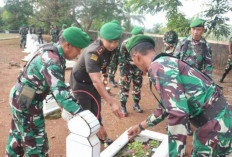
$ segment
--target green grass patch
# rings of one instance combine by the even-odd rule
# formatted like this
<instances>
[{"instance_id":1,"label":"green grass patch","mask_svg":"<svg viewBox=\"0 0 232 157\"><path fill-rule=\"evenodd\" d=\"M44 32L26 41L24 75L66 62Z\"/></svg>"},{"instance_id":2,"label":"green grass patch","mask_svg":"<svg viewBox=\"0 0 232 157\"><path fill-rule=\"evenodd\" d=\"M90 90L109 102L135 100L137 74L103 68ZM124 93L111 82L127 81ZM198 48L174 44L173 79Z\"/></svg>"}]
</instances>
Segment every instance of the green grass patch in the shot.
<instances>
[{"instance_id":1,"label":"green grass patch","mask_svg":"<svg viewBox=\"0 0 232 157\"><path fill-rule=\"evenodd\" d=\"M0 33L0 39L11 38L17 38L18 37L19 39L20 35L21 34L10 34Z\"/></svg>"}]
</instances>

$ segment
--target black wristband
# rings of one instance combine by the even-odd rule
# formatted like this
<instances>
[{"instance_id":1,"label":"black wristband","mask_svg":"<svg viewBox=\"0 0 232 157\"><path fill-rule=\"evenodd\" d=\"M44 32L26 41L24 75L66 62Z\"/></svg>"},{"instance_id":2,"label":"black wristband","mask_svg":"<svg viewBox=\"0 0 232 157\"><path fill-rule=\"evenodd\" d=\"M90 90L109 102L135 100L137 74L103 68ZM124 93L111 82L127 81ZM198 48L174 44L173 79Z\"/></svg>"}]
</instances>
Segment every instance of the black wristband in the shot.
<instances>
[{"instance_id":1,"label":"black wristband","mask_svg":"<svg viewBox=\"0 0 232 157\"><path fill-rule=\"evenodd\" d=\"M141 131L145 130L142 126L140 122L139 124L139 127Z\"/></svg>"}]
</instances>

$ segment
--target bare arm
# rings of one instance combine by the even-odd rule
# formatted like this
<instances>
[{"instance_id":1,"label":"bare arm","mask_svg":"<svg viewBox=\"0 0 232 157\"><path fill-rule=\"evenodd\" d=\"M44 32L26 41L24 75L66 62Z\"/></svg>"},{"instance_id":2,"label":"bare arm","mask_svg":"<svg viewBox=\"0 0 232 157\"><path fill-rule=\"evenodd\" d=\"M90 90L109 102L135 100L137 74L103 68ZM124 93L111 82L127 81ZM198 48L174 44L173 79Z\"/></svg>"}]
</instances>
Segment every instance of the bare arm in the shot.
<instances>
[{"instance_id":1,"label":"bare arm","mask_svg":"<svg viewBox=\"0 0 232 157\"><path fill-rule=\"evenodd\" d=\"M94 86L98 92L103 98L111 107L112 111L116 116L120 118L122 114L120 110L120 109L119 105L115 103L113 99L108 93L106 90L104 85L102 81L101 80L101 74L99 73L89 73L89 75L92 81Z\"/></svg>"}]
</instances>

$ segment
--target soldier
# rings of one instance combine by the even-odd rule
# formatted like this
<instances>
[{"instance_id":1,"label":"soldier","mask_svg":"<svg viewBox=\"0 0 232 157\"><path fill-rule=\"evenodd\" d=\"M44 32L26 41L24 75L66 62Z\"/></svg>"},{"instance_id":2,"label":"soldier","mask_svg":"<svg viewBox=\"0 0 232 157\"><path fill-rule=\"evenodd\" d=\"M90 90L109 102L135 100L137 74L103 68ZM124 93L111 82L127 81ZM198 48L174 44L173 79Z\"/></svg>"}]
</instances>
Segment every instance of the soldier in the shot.
<instances>
[{"instance_id":1,"label":"soldier","mask_svg":"<svg viewBox=\"0 0 232 157\"><path fill-rule=\"evenodd\" d=\"M119 48L120 49L118 46L115 50L113 55L112 58L111 62L109 66L109 74L108 72L109 79L109 83L110 83L112 87L117 87L117 83L114 78L115 78L115 74L117 70L118 64L119 50L120 52ZM110 22L120 25L119 21L117 20L113 20Z\"/></svg>"},{"instance_id":2,"label":"soldier","mask_svg":"<svg viewBox=\"0 0 232 157\"><path fill-rule=\"evenodd\" d=\"M181 60L185 61L193 67L201 71L211 77L212 77L213 66L212 65L212 52L210 46L207 42L202 36L202 35L205 31L204 25L205 21L206 20L199 19L199 18L195 20L190 24L191 31L191 35L190 36L185 38L178 43L175 50L174 55L175 56Z\"/></svg>"},{"instance_id":3,"label":"soldier","mask_svg":"<svg viewBox=\"0 0 232 157\"><path fill-rule=\"evenodd\" d=\"M59 33L59 38L61 36L63 32L67 27L67 26L68 25L64 24L63 23L61 31Z\"/></svg>"},{"instance_id":4,"label":"soldier","mask_svg":"<svg viewBox=\"0 0 232 157\"><path fill-rule=\"evenodd\" d=\"M23 24L21 29L20 29L19 33L21 36L20 43L20 47L21 49L23 44L25 49L26 44L26 37L28 33L28 29L26 28L26 24Z\"/></svg>"},{"instance_id":5,"label":"soldier","mask_svg":"<svg viewBox=\"0 0 232 157\"><path fill-rule=\"evenodd\" d=\"M121 117L122 113L120 112L120 108L106 90L104 84L107 84L107 68L110 63L113 52L118 46L120 37L122 32L121 28L118 24L109 22L103 25L100 30L100 41L99 39L94 42L86 48L84 50L82 54L79 58L77 63L74 66L70 78L70 86L73 91L79 90L83 90L88 92L94 96L99 103L97 104L92 97L84 93L75 93L75 98L77 98L82 106L84 110L90 110L93 114L97 116L99 112L98 108L98 104L101 110L101 97L110 105L113 112L117 117ZM107 140L107 134L105 128L103 127L101 114L99 114L99 121L101 126L99 131L97 134L102 143ZM104 78L102 82L101 78L101 72L102 72Z\"/></svg>"},{"instance_id":6,"label":"soldier","mask_svg":"<svg viewBox=\"0 0 232 157\"><path fill-rule=\"evenodd\" d=\"M218 81L222 83L227 74L229 73L232 68L232 36L229 41L228 50L229 48L229 54L226 66L225 70L220 80Z\"/></svg>"},{"instance_id":7,"label":"soldier","mask_svg":"<svg viewBox=\"0 0 232 157\"><path fill-rule=\"evenodd\" d=\"M38 37L38 42L41 44L43 44L43 40L42 33L43 35L43 30L40 25L39 27L36 31L36 33Z\"/></svg>"},{"instance_id":8,"label":"soldier","mask_svg":"<svg viewBox=\"0 0 232 157\"><path fill-rule=\"evenodd\" d=\"M133 62L130 55L125 46L127 42L127 40L124 40L121 46L119 58L120 76L120 85L121 87L119 95L119 99L121 103L121 111L123 112L124 116L128 116L128 111L127 113L126 105L129 94L130 84L132 80L133 84L133 88L132 92L134 103L134 104L133 108L136 112L141 113L144 111L140 108L139 104L140 98L141 100L141 94L140 96L143 78L143 74L142 72ZM132 31L131 32L132 35L135 36L139 34L143 34L144 33L144 29L141 27L134 27Z\"/></svg>"},{"instance_id":9,"label":"soldier","mask_svg":"<svg viewBox=\"0 0 232 157\"><path fill-rule=\"evenodd\" d=\"M128 136L131 139L145 129L145 128L154 126L161 122L164 118L168 118L169 154L170 157L177 156L185 156L187 133L187 124L190 118L191 123L196 127L195 133L194 131L192 156L215 156L221 156L219 157L230 156L232 152L232 106L227 102L222 93L222 89L209 77L205 74L194 68L193 68L184 62L170 55L163 53L159 55L155 55L155 42L150 36L139 35L130 39L126 45L127 49L130 53L135 64L137 66L145 73L147 72L151 82L158 92L161 99L158 107L147 119L129 129Z\"/></svg>"},{"instance_id":10,"label":"soldier","mask_svg":"<svg viewBox=\"0 0 232 157\"><path fill-rule=\"evenodd\" d=\"M165 47L164 52L169 54L172 55L173 55L173 53L175 49L176 45L178 41L178 35L175 31L171 30L169 31L164 34L164 38L163 39L164 45Z\"/></svg>"},{"instance_id":11,"label":"soldier","mask_svg":"<svg viewBox=\"0 0 232 157\"><path fill-rule=\"evenodd\" d=\"M212 73L213 69L212 62L212 52L210 46L207 42L202 36L202 35L205 31L204 26L205 20L199 19L199 18L195 20L190 24L191 30L191 34L189 37L185 38L178 43L174 53L174 57L175 56L181 60L186 62L192 67L197 69L206 74L210 77L212 78ZM192 131L190 125L189 126L188 135L192 135Z\"/></svg>"},{"instance_id":12,"label":"soldier","mask_svg":"<svg viewBox=\"0 0 232 157\"><path fill-rule=\"evenodd\" d=\"M53 33L54 35L55 33L55 31L53 25L51 25L50 28L50 33L49 31L50 37L51 42L54 42L55 41Z\"/></svg>"},{"instance_id":13,"label":"soldier","mask_svg":"<svg viewBox=\"0 0 232 157\"><path fill-rule=\"evenodd\" d=\"M59 39L59 32L60 32L57 26L54 27L55 31L55 36L54 34L55 38L55 42L57 42Z\"/></svg>"},{"instance_id":14,"label":"soldier","mask_svg":"<svg viewBox=\"0 0 232 157\"><path fill-rule=\"evenodd\" d=\"M44 45L38 50L27 64L18 78L18 82L12 89L10 95L10 104L13 117L10 131L6 148L6 156L28 156L37 156L41 157L48 156L49 149L47 135L45 129L45 121L43 113L43 100L50 91L58 103L66 110L73 115L78 114L82 109L76 102L69 92L69 90L64 81L65 65L65 59L73 59L80 53L82 48L88 46L90 40L88 35L77 28L70 28L65 30L59 42L57 43L52 43Z\"/></svg>"}]
</instances>

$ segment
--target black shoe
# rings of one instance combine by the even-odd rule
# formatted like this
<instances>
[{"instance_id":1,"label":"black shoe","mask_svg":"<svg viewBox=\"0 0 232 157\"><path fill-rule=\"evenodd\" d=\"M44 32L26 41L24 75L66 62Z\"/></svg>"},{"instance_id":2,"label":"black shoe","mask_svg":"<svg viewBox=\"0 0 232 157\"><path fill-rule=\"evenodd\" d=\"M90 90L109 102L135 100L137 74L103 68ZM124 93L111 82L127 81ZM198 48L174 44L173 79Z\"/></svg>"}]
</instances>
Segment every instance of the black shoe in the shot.
<instances>
[{"instance_id":1,"label":"black shoe","mask_svg":"<svg viewBox=\"0 0 232 157\"><path fill-rule=\"evenodd\" d=\"M187 133L188 136L192 136L193 134L193 132L191 128L188 128Z\"/></svg>"},{"instance_id":2,"label":"black shoe","mask_svg":"<svg viewBox=\"0 0 232 157\"><path fill-rule=\"evenodd\" d=\"M143 111L138 104L139 103L135 103L133 107L134 110L139 113L142 113Z\"/></svg>"},{"instance_id":3,"label":"black shoe","mask_svg":"<svg viewBox=\"0 0 232 157\"><path fill-rule=\"evenodd\" d=\"M117 82L113 79L111 79L110 82L111 86L115 88L116 86L117 88Z\"/></svg>"},{"instance_id":4,"label":"black shoe","mask_svg":"<svg viewBox=\"0 0 232 157\"><path fill-rule=\"evenodd\" d=\"M223 83L223 79L222 78L218 81L222 83Z\"/></svg>"},{"instance_id":5,"label":"black shoe","mask_svg":"<svg viewBox=\"0 0 232 157\"><path fill-rule=\"evenodd\" d=\"M103 140L99 138L99 139L101 143L101 144L105 144L106 143L108 145L112 144L114 141L110 139L104 140Z\"/></svg>"},{"instance_id":6,"label":"black shoe","mask_svg":"<svg viewBox=\"0 0 232 157\"><path fill-rule=\"evenodd\" d=\"M166 124L165 129L167 132L168 130L168 126Z\"/></svg>"},{"instance_id":7,"label":"black shoe","mask_svg":"<svg viewBox=\"0 0 232 157\"><path fill-rule=\"evenodd\" d=\"M128 115L128 113L126 109L126 106L121 106L121 110L123 113L126 118Z\"/></svg>"}]
</instances>

